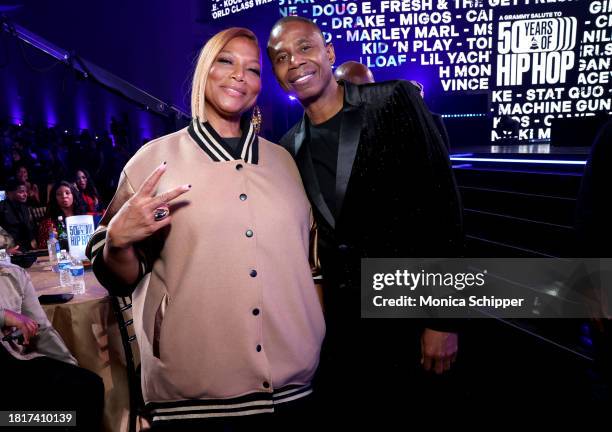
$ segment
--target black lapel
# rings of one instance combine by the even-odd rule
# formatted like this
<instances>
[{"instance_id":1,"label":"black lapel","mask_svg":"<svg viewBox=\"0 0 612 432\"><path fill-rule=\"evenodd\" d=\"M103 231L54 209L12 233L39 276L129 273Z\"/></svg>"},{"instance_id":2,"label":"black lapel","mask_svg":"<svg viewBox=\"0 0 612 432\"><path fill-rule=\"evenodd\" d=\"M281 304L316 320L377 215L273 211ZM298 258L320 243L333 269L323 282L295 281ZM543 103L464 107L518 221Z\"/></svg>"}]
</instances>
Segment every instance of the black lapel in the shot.
<instances>
[{"instance_id":1,"label":"black lapel","mask_svg":"<svg viewBox=\"0 0 612 432\"><path fill-rule=\"evenodd\" d=\"M342 117L339 140L337 170L336 175L336 216L339 217L341 211L352 170L358 147L362 128L362 113L363 109L359 95L359 89L355 86L348 83L344 83L345 91L345 99L346 105Z\"/></svg>"},{"instance_id":2,"label":"black lapel","mask_svg":"<svg viewBox=\"0 0 612 432\"><path fill-rule=\"evenodd\" d=\"M306 121L303 117L295 132L293 147L297 165L301 174L305 189L311 202L317 209L331 227L335 228L335 221L333 216L322 195L312 161L309 145L303 145L306 138Z\"/></svg>"},{"instance_id":3,"label":"black lapel","mask_svg":"<svg viewBox=\"0 0 612 432\"><path fill-rule=\"evenodd\" d=\"M293 150L293 154L297 156L303 144L306 139L306 120L305 113L296 128L296 131L294 137Z\"/></svg>"}]
</instances>

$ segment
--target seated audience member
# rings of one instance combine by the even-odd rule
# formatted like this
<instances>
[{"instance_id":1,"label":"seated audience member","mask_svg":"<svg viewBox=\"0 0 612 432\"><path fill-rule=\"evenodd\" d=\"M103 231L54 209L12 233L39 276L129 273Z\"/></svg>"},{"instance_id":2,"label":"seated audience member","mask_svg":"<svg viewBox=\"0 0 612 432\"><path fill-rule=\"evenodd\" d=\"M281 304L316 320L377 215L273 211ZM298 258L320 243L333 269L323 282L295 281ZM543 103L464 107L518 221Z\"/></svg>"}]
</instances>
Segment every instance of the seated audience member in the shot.
<instances>
[{"instance_id":1,"label":"seated audience member","mask_svg":"<svg viewBox=\"0 0 612 432\"><path fill-rule=\"evenodd\" d=\"M75 184L87 208L87 213L95 213L99 211L100 200L100 196L91 177L87 171L83 169L77 169L75 176Z\"/></svg>"},{"instance_id":2,"label":"seated audience member","mask_svg":"<svg viewBox=\"0 0 612 432\"><path fill-rule=\"evenodd\" d=\"M7 199L0 202L0 224L11 236L14 240L20 251L27 251L37 247L35 236L36 227L32 218L29 207L26 205L27 197L27 190L24 184L15 179L12 179L7 182Z\"/></svg>"},{"instance_id":3,"label":"seated audience member","mask_svg":"<svg viewBox=\"0 0 612 432\"><path fill-rule=\"evenodd\" d=\"M373 74L367 66L355 61L347 61L336 68L334 72L335 79L338 81L344 80L354 84L359 84L374 83L375 81Z\"/></svg>"},{"instance_id":4,"label":"seated audience member","mask_svg":"<svg viewBox=\"0 0 612 432\"><path fill-rule=\"evenodd\" d=\"M28 152L24 148L24 143L17 139L13 144L10 155L11 163L12 167L16 167L20 165L28 165L32 162Z\"/></svg>"},{"instance_id":5,"label":"seated audience member","mask_svg":"<svg viewBox=\"0 0 612 432\"><path fill-rule=\"evenodd\" d=\"M0 395L0 405L3 410L12 410L76 411L77 426L66 430L93 431L100 431L104 400L104 387L101 378L94 373L78 367L75 359L70 353L57 331L53 328L39 302L36 293L26 272L17 266L0 262L0 328L2 337L16 330L22 331L23 340L16 339L0 340L0 363L3 374Z\"/></svg>"},{"instance_id":6,"label":"seated audience member","mask_svg":"<svg viewBox=\"0 0 612 432\"><path fill-rule=\"evenodd\" d=\"M57 232L58 216L62 216L65 222L67 217L78 215L82 215L86 213L86 207L75 187L71 184L65 181L60 181L53 186L50 193L51 198L47 207L47 214L45 219L41 221L38 233L38 243L40 248L46 248L50 232L55 230Z\"/></svg>"},{"instance_id":7,"label":"seated audience member","mask_svg":"<svg viewBox=\"0 0 612 432\"><path fill-rule=\"evenodd\" d=\"M0 226L0 249L5 249L9 254L13 254L18 252L19 248L20 247L16 246L14 240L10 234Z\"/></svg>"},{"instance_id":8,"label":"seated audience member","mask_svg":"<svg viewBox=\"0 0 612 432\"><path fill-rule=\"evenodd\" d=\"M38 186L34 183L30 181L28 169L25 165L18 165L15 171L15 178L19 181L26 185L27 193L27 204L33 207L40 206L41 201Z\"/></svg>"}]
</instances>

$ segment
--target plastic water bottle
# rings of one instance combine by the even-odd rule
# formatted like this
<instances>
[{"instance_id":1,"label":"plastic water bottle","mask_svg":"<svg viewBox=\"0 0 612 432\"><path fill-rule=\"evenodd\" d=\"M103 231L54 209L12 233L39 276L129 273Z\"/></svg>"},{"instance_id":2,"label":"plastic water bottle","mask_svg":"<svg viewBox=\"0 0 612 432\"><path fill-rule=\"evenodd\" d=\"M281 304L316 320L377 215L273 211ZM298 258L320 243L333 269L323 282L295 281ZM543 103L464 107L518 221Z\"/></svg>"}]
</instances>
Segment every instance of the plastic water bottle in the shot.
<instances>
[{"instance_id":1,"label":"plastic water bottle","mask_svg":"<svg viewBox=\"0 0 612 432\"><path fill-rule=\"evenodd\" d=\"M47 243L48 247L49 261L53 271L58 273L58 257L60 254L60 246L58 241L55 237L55 234L52 230L49 235L49 238Z\"/></svg>"},{"instance_id":2,"label":"plastic water bottle","mask_svg":"<svg viewBox=\"0 0 612 432\"><path fill-rule=\"evenodd\" d=\"M0 249L0 262L2 262L10 264L11 262L10 256L8 254L6 250L7 249Z\"/></svg>"},{"instance_id":3,"label":"plastic water bottle","mask_svg":"<svg viewBox=\"0 0 612 432\"><path fill-rule=\"evenodd\" d=\"M75 294L84 294L85 292L84 267L81 259L73 259L69 268L70 275L72 287L72 292Z\"/></svg>"},{"instance_id":4,"label":"plastic water bottle","mask_svg":"<svg viewBox=\"0 0 612 432\"><path fill-rule=\"evenodd\" d=\"M61 249L58 265L59 276L60 282L61 287L71 287L71 282L70 267L72 263L69 255L65 249Z\"/></svg>"}]
</instances>

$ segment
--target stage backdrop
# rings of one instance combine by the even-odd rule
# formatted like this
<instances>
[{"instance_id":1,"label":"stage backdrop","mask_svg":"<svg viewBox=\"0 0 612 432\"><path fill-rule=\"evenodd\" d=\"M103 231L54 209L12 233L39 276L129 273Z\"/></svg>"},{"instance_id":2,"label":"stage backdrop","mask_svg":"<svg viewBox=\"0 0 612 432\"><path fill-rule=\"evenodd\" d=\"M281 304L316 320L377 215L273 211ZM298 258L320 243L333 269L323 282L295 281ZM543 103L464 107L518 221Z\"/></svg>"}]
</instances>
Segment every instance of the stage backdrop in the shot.
<instances>
[{"instance_id":1,"label":"stage backdrop","mask_svg":"<svg viewBox=\"0 0 612 432\"><path fill-rule=\"evenodd\" d=\"M200 20L216 30L232 25L242 25L255 30L264 46L271 26L280 16L299 15L311 18L319 24L327 41L335 45L338 65L347 60L356 60L371 68L377 80L412 79L424 83L427 102L431 110L446 114L482 117L490 132L491 141L504 140L518 122L518 138L522 141L550 141L552 122L556 119L612 114L612 0L423 0L399 1L287 0L211 0Z\"/></svg>"}]
</instances>

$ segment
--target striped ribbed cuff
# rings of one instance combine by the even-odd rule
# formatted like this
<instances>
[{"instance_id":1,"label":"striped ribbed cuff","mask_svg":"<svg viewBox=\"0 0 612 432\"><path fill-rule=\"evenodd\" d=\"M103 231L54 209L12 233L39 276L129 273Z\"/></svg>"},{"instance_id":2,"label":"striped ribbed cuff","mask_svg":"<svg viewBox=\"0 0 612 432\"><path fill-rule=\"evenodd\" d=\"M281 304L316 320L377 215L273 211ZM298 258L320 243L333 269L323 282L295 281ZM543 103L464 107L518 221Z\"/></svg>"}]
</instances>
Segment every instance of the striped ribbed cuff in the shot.
<instances>
[{"instance_id":1,"label":"striped ribbed cuff","mask_svg":"<svg viewBox=\"0 0 612 432\"><path fill-rule=\"evenodd\" d=\"M153 423L168 425L176 423L201 419L244 416L270 413L274 413L275 406L302 398L312 393L312 388L310 384L305 386L294 385L284 387L273 392L257 392L235 398L225 399L193 400L176 401L167 403L155 402L148 403L146 407L151 416Z\"/></svg>"}]
</instances>

